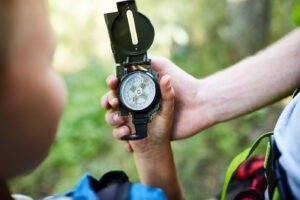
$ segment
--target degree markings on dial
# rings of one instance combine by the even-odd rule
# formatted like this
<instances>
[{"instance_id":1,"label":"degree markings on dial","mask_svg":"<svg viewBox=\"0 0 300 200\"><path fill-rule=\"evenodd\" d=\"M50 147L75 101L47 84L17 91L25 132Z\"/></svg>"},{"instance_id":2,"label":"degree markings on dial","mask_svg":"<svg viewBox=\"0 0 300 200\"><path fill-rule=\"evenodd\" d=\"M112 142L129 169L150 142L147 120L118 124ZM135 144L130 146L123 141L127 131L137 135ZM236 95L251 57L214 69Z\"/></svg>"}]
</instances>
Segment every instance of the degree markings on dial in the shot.
<instances>
[{"instance_id":1,"label":"degree markings on dial","mask_svg":"<svg viewBox=\"0 0 300 200\"><path fill-rule=\"evenodd\" d=\"M140 86L143 90L146 86L146 84L145 83L141 83Z\"/></svg>"},{"instance_id":2,"label":"degree markings on dial","mask_svg":"<svg viewBox=\"0 0 300 200\"><path fill-rule=\"evenodd\" d=\"M130 89L133 93L136 89L136 86L132 85L130 88Z\"/></svg>"},{"instance_id":3,"label":"degree markings on dial","mask_svg":"<svg viewBox=\"0 0 300 200\"><path fill-rule=\"evenodd\" d=\"M144 109L148 106L150 105L154 98L155 94L155 87L154 83L150 78L143 74L136 74L136 75L125 80L126 81L122 84L123 92L122 101L130 108L134 110L140 110Z\"/></svg>"},{"instance_id":4,"label":"degree markings on dial","mask_svg":"<svg viewBox=\"0 0 300 200\"><path fill-rule=\"evenodd\" d=\"M133 97L133 102L137 103L138 99L138 97L136 96Z\"/></svg>"},{"instance_id":5,"label":"degree markings on dial","mask_svg":"<svg viewBox=\"0 0 300 200\"><path fill-rule=\"evenodd\" d=\"M146 101L148 99L148 95L144 93L140 96L143 97Z\"/></svg>"}]
</instances>

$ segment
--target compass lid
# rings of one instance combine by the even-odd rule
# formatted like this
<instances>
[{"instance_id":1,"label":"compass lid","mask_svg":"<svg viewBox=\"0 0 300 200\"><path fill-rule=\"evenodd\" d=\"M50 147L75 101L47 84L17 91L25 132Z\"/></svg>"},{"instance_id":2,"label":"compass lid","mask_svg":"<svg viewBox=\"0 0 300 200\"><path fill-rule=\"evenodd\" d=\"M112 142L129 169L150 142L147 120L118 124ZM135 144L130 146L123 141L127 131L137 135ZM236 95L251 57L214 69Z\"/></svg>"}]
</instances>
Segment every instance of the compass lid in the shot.
<instances>
[{"instance_id":1,"label":"compass lid","mask_svg":"<svg viewBox=\"0 0 300 200\"><path fill-rule=\"evenodd\" d=\"M132 65L132 63L143 63L148 62L147 55L147 51L151 46L153 42L155 33L154 34L154 29L149 19L145 16L137 11L137 8L134 0L125 0L117 3L118 12L108 13L104 14L111 42L111 45L115 60L115 62L121 65Z\"/></svg>"}]
</instances>

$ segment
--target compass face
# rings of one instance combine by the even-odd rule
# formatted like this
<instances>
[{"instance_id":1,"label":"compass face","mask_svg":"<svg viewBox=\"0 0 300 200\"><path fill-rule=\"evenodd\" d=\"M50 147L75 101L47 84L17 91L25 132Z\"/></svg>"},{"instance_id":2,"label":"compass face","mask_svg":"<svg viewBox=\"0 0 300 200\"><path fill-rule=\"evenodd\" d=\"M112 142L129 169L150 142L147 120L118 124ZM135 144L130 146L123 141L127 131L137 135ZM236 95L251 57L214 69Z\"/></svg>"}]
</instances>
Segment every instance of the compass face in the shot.
<instances>
[{"instance_id":1,"label":"compass face","mask_svg":"<svg viewBox=\"0 0 300 200\"><path fill-rule=\"evenodd\" d=\"M156 94L156 88L154 80L148 75L146 73L140 72L134 72L124 79L121 84L120 89L120 98L123 104L128 108L132 110L137 111L143 110L150 106L154 99Z\"/></svg>"}]
</instances>

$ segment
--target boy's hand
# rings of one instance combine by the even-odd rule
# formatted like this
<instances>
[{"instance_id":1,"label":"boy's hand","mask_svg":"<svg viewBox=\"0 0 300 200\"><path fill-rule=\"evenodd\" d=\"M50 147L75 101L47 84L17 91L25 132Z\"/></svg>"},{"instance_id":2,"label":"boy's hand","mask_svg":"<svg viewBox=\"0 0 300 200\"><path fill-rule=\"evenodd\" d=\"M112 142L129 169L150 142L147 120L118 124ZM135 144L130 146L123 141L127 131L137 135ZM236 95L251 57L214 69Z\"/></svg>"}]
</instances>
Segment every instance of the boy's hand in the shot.
<instances>
[{"instance_id":1,"label":"boy's hand","mask_svg":"<svg viewBox=\"0 0 300 200\"><path fill-rule=\"evenodd\" d=\"M187 138L204 129L214 124L214 121L211 115L208 105L205 100L207 89L204 85L204 81L199 80L188 74L169 60L165 58L155 57L151 59L151 64L154 70L162 77L166 74L173 78L171 82L175 92L176 92L174 115L173 129L171 138L174 140ZM116 114L119 104L119 100L117 96L118 79L114 76L112 76L107 79L107 84L111 91L104 95L102 99L102 106L109 111L107 114L106 119L107 123L114 126L113 134L118 138L131 132L127 124L128 118L124 117L120 117ZM197 116L200 120L195 120L195 116Z\"/></svg>"},{"instance_id":2,"label":"boy's hand","mask_svg":"<svg viewBox=\"0 0 300 200\"><path fill-rule=\"evenodd\" d=\"M160 109L155 115L152 121L148 125L148 136L141 140L129 141L130 148L136 153L142 153L150 151L163 145L169 144L171 137L172 128L173 122L174 100L175 94L173 89L171 85L170 76L166 75L161 78L160 83L161 96Z\"/></svg>"},{"instance_id":3,"label":"boy's hand","mask_svg":"<svg viewBox=\"0 0 300 200\"><path fill-rule=\"evenodd\" d=\"M164 144L169 143L171 136L171 132L173 119L174 103L174 91L171 85L170 75L165 75L160 79L159 83L161 91L161 106L160 110L156 113L152 122L148 124L148 135L145 139L134 141L129 141L125 144L125 148L129 151L133 151L137 153L142 153L157 147ZM117 78L113 77L109 77L107 81L109 86L110 86L111 90L107 95L103 97L102 104L103 107L111 110L106 115L106 121L112 125L118 127L113 132L114 137L119 138L130 133L134 132L134 127L128 117L123 117L118 115L117 110L119 104L119 100L116 91L118 83Z\"/></svg>"}]
</instances>

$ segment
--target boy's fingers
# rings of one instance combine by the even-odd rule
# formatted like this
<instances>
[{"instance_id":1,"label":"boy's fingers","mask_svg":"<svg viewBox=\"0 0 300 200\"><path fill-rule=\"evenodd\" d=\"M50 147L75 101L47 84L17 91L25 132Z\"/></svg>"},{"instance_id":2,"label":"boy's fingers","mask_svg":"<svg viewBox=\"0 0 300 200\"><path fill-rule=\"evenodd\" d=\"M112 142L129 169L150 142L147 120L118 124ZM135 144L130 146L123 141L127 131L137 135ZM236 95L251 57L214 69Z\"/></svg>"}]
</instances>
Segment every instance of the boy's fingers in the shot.
<instances>
[{"instance_id":1,"label":"boy's fingers","mask_svg":"<svg viewBox=\"0 0 300 200\"><path fill-rule=\"evenodd\" d=\"M114 99L112 92L111 91L107 93L101 98L101 106L106 109L108 110L110 109L117 103L116 100L112 100Z\"/></svg>"},{"instance_id":2,"label":"boy's fingers","mask_svg":"<svg viewBox=\"0 0 300 200\"><path fill-rule=\"evenodd\" d=\"M118 86L119 82L118 78L116 77L117 76L111 75L106 79L106 83L108 87L112 90L116 90Z\"/></svg>"},{"instance_id":3,"label":"boy's fingers","mask_svg":"<svg viewBox=\"0 0 300 200\"><path fill-rule=\"evenodd\" d=\"M122 125L124 126L121 126L117 128L116 127L113 131L113 136L118 139L119 139L124 136L127 135L131 134L130 133L130 128L126 125Z\"/></svg>"},{"instance_id":4,"label":"boy's fingers","mask_svg":"<svg viewBox=\"0 0 300 200\"><path fill-rule=\"evenodd\" d=\"M110 91L104 95L101 100L101 106L106 109L107 109L107 110L112 108L114 109L118 108L119 104L119 100L117 96L116 91Z\"/></svg>"},{"instance_id":5,"label":"boy's fingers","mask_svg":"<svg viewBox=\"0 0 300 200\"><path fill-rule=\"evenodd\" d=\"M161 78L160 82L161 98L161 109L159 113L162 116L166 118L172 117L174 108L174 102L175 94L174 90L171 85L171 79L169 75L165 75Z\"/></svg>"},{"instance_id":6,"label":"boy's fingers","mask_svg":"<svg viewBox=\"0 0 300 200\"><path fill-rule=\"evenodd\" d=\"M107 85L112 91L109 92L104 95L101 99L101 105L103 108L108 110L112 108L117 108L119 105L119 101L117 97L117 93L116 91L119 83L118 79L114 75L110 75L106 80L106 83Z\"/></svg>"},{"instance_id":7,"label":"boy's fingers","mask_svg":"<svg viewBox=\"0 0 300 200\"><path fill-rule=\"evenodd\" d=\"M112 126L120 126L124 124L127 120L126 121L126 117L123 117L118 114L118 112L113 111L111 112L107 112L105 116L105 119L108 124Z\"/></svg>"},{"instance_id":8,"label":"boy's fingers","mask_svg":"<svg viewBox=\"0 0 300 200\"><path fill-rule=\"evenodd\" d=\"M111 107L114 109L118 108L119 104L119 100L114 93L114 91L113 93L112 91L108 94L107 99Z\"/></svg>"},{"instance_id":9,"label":"boy's fingers","mask_svg":"<svg viewBox=\"0 0 300 200\"><path fill-rule=\"evenodd\" d=\"M111 107L107 99L107 95L106 93L103 97L102 95L101 101L100 105L101 103L101 107L103 107L105 109L109 110Z\"/></svg>"}]
</instances>

